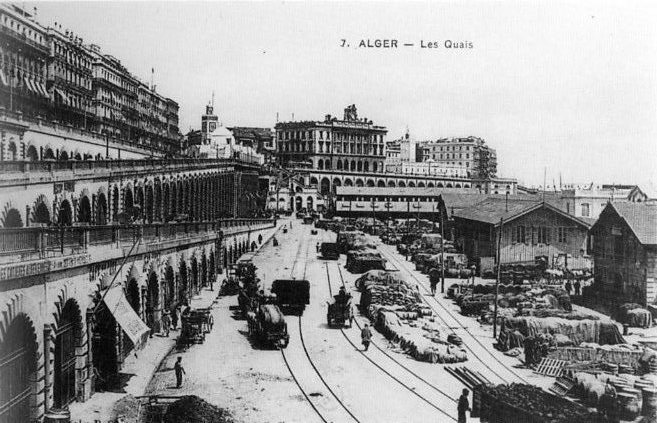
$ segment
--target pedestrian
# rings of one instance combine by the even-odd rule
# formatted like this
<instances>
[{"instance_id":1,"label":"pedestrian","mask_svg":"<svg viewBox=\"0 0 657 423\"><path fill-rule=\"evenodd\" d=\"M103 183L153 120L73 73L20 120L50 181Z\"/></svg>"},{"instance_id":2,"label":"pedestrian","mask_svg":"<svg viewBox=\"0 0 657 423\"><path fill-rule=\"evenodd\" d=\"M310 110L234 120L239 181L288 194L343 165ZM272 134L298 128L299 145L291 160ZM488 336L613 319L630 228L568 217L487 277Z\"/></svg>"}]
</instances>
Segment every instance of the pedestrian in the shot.
<instances>
[{"instance_id":1,"label":"pedestrian","mask_svg":"<svg viewBox=\"0 0 657 423\"><path fill-rule=\"evenodd\" d=\"M173 330L176 330L177 329L178 321L178 311L177 307L173 307L171 313L172 326Z\"/></svg>"},{"instance_id":2,"label":"pedestrian","mask_svg":"<svg viewBox=\"0 0 657 423\"><path fill-rule=\"evenodd\" d=\"M183 374L187 374L186 373L181 363L182 357L179 356L174 366L174 368L176 379L176 388L180 388L182 384Z\"/></svg>"},{"instance_id":3,"label":"pedestrian","mask_svg":"<svg viewBox=\"0 0 657 423\"><path fill-rule=\"evenodd\" d=\"M361 331L361 335L362 343L364 347L364 351L368 350L372 335L368 325L366 323Z\"/></svg>"},{"instance_id":4,"label":"pedestrian","mask_svg":"<svg viewBox=\"0 0 657 423\"><path fill-rule=\"evenodd\" d=\"M320 244L321 243L317 242L316 247L316 252L319 253L320 251Z\"/></svg>"},{"instance_id":5,"label":"pedestrian","mask_svg":"<svg viewBox=\"0 0 657 423\"><path fill-rule=\"evenodd\" d=\"M165 311L162 317L162 331L164 334L164 336L168 337L170 332L171 320L168 312L166 311Z\"/></svg>"},{"instance_id":6,"label":"pedestrian","mask_svg":"<svg viewBox=\"0 0 657 423\"><path fill-rule=\"evenodd\" d=\"M565 284L565 289L570 296L571 293L572 285L570 281L571 280L567 280Z\"/></svg>"},{"instance_id":7,"label":"pedestrian","mask_svg":"<svg viewBox=\"0 0 657 423\"><path fill-rule=\"evenodd\" d=\"M466 423L466 412L471 410L469 405L468 396L469 390L464 388L458 402L458 423Z\"/></svg>"},{"instance_id":8,"label":"pedestrian","mask_svg":"<svg viewBox=\"0 0 657 423\"><path fill-rule=\"evenodd\" d=\"M437 284L438 282L436 277L434 276L435 277L430 277L430 281L431 293L432 296L435 296L437 288Z\"/></svg>"},{"instance_id":9,"label":"pedestrian","mask_svg":"<svg viewBox=\"0 0 657 423\"><path fill-rule=\"evenodd\" d=\"M575 295L579 296L580 294L581 284L579 280L576 280L574 284L575 291Z\"/></svg>"}]
</instances>

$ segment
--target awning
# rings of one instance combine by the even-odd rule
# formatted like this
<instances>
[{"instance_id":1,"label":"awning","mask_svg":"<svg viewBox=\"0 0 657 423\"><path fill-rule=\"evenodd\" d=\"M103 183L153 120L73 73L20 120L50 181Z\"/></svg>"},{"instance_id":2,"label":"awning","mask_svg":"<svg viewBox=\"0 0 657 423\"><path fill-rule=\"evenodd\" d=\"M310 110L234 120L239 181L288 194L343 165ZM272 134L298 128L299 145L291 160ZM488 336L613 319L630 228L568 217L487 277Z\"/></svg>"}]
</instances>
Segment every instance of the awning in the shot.
<instances>
[{"instance_id":1,"label":"awning","mask_svg":"<svg viewBox=\"0 0 657 423\"><path fill-rule=\"evenodd\" d=\"M0 69L0 82L5 86L9 86L9 84L6 76L3 70L4 69Z\"/></svg>"},{"instance_id":2,"label":"awning","mask_svg":"<svg viewBox=\"0 0 657 423\"><path fill-rule=\"evenodd\" d=\"M30 92L35 93L33 94L38 94L35 90L34 86L32 82L29 78L25 77L23 77L24 84Z\"/></svg>"},{"instance_id":3,"label":"awning","mask_svg":"<svg viewBox=\"0 0 657 423\"><path fill-rule=\"evenodd\" d=\"M104 302L116 320L135 346L136 349L142 346L150 331L148 327L140 318L128 302L122 287L117 285L108 290L104 297Z\"/></svg>"},{"instance_id":4,"label":"awning","mask_svg":"<svg viewBox=\"0 0 657 423\"><path fill-rule=\"evenodd\" d=\"M35 81L35 86L36 86L39 93L45 98L50 98L50 96L45 85L43 83Z\"/></svg>"}]
</instances>

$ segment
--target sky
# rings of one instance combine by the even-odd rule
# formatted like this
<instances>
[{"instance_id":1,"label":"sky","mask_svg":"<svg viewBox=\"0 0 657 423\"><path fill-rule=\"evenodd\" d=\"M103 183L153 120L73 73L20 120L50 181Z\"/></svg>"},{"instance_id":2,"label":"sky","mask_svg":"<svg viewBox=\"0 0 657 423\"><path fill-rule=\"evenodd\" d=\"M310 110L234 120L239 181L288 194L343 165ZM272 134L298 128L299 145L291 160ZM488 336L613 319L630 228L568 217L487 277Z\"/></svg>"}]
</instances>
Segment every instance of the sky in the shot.
<instances>
[{"instance_id":1,"label":"sky","mask_svg":"<svg viewBox=\"0 0 657 423\"><path fill-rule=\"evenodd\" d=\"M562 182L631 183L657 188L657 2L603 2L455 1L426 3L358 2L28 2L16 3L31 11L37 6L37 20L44 25L58 24L119 59L133 74L148 82L153 68L158 92L179 102L181 132L200 128L200 116L215 92L215 111L226 126L273 126L278 120L322 120L327 113L341 117L345 106L356 103L359 115L388 128L388 139L399 138L407 129L418 140L474 135L482 138L498 152L498 175L516 178L528 187L549 184ZM360 40L397 39L398 48L358 48ZM472 48L445 48L445 41L472 44ZM430 42L438 44L438 48L420 48Z\"/></svg>"}]
</instances>

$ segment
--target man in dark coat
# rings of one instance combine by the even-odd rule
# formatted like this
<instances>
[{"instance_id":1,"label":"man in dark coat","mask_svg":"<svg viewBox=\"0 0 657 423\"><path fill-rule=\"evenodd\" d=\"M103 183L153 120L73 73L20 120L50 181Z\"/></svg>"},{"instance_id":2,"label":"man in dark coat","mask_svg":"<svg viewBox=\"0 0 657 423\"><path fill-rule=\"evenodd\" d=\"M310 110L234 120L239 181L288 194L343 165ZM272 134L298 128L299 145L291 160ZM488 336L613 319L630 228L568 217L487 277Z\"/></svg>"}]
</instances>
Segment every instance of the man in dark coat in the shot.
<instances>
[{"instance_id":1,"label":"man in dark coat","mask_svg":"<svg viewBox=\"0 0 657 423\"><path fill-rule=\"evenodd\" d=\"M366 323L361 331L361 335L362 343L364 346L364 351L368 351L369 345L371 341L372 334L367 323Z\"/></svg>"},{"instance_id":2,"label":"man in dark coat","mask_svg":"<svg viewBox=\"0 0 657 423\"><path fill-rule=\"evenodd\" d=\"M581 284L579 280L576 280L574 284L575 294L575 295L579 296L580 294Z\"/></svg>"},{"instance_id":3,"label":"man in dark coat","mask_svg":"<svg viewBox=\"0 0 657 423\"><path fill-rule=\"evenodd\" d=\"M182 384L182 382L183 374L187 374L186 373L181 363L182 357L178 357L176 362L174 366L175 375L176 377L176 388L180 388Z\"/></svg>"},{"instance_id":4,"label":"man in dark coat","mask_svg":"<svg viewBox=\"0 0 657 423\"><path fill-rule=\"evenodd\" d=\"M469 405L468 396L468 389L463 389L462 394L459 399L458 404L458 423L466 423L466 412L471 410Z\"/></svg>"}]
</instances>

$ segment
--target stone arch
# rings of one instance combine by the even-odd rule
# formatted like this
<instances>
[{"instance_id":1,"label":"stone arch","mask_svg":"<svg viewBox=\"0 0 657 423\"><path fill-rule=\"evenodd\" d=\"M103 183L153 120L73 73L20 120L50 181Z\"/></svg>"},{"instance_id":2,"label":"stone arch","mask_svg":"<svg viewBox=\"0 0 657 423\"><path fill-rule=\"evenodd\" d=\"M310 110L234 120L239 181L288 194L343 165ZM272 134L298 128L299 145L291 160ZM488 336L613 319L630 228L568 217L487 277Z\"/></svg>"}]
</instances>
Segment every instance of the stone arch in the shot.
<instances>
[{"instance_id":1,"label":"stone arch","mask_svg":"<svg viewBox=\"0 0 657 423\"><path fill-rule=\"evenodd\" d=\"M427 185L427 187L432 188L434 188L434 184L433 182L429 182Z\"/></svg>"},{"instance_id":2,"label":"stone arch","mask_svg":"<svg viewBox=\"0 0 657 423\"><path fill-rule=\"evenodd\" d=\"M461 188L461 184L457 183L455 184L455 188Z\"/></svg>"},{"instance_id":3,"label":"stone arch","mask_svg":"<svg viewBox=\"0 0 657 423\"><path fill-rule=\"evenodd\" d=\"M51 222L51 213L48 200L44 194L38 196L33 209L33 214L32 219L34 223L49 225Z\"/></svg>"},{"instance_id":4,"label":"stone arch","mask_svg":"<svg viewBox=\"0 0 657 423\"><path fill-rule=\"evenodd\" d=\"M182 259L179 268L179 277L178 294L178 300L184 303L187 302L188 295L189 275L188 268L186 263L184 259Z\"/></svg>"},{"instance_id":5,"label":"stone arch","mask_svg":"<svg viewBox=\"0 0 657 423\"><path fill-rule=\"evenodd\" d=\"M10 140L7 147L7 151L8 155L7 160L12 161L17 161L18 159L18 150L16 144L13 140Z\"/></svg>"},{"instance_id":6,"label":"stone arch","mask_svg":"<svg viewBox=\"0 0 657 423\"><path fill-rule=\"evenodd\" d=\"M159 280L155 271L151 271L148 277L147 282L146 299L145 303L146 323L151 330L151 334L155 333L160 331L161 308L160 299L160 291Z\"/></svg>"},{"instance_id":7,"label":"stone arch","mask_svg":"<svg viewBox=\"0 0 657 423\"><path fill-rule=\"evenodd\" d=\"M111 207L111 211L112 221L116 222L117 218L117 214L120 213L120 201L119 203L120 198L119 189L117 185L114 185L112 192L111 203L112 201Z\"/></svg>"},{"instance_id":8,"label":"stone arch","mask_svg":"<svg viewBox=\"0 0 657 423\"><path fill-rule=\"evenodd\" d=\"M413 187L417 186L415 184L415 182L411 181L408 183L408 187Z\"/></svg>"},{"instance_id":9,"label":"stone arch","mask_svg":"<svg viewBox=\"0 0 657 423\"><path fill-rule=\"evenodd\" d=\"M174 307L176 299L175 273L171 263L166 266L164 277L165 279L165 292L164 299L165 304L164 304L167 309L171 309Z\"/></svg>"},{"instance_id":10,"label":"stone arch","mask_svg":"<svg viewBox=\"0 0 657 423\"><path fill-rule=\"evenodd\" d=\"M136 185L134 191L134 198L133 211L134 211L133 215L135 219L144 218L144 188L140 185Z\"/></svg>"},{"instance_id":11,"label":"stone arch","mask_svg":"<svg viewBox=\"0 0 657 423\"><path fill-rule=\"evenodd\" d=\"M302 186L296 186L295 191L296 193L300 193L304 191L303 190Z\"/></svg>"},{"instance_id":12,"label":"stone arch","mask_svg":"<svg viewBox=\"0 0 657 423\"><path fill-rule=\"evenodd\" d=\"M363 169L362 161L360 159L357 163L357 171L361 172Z\"/></svg>"},{"instance_id":13,"label":"stone arch","mask_svg":"<svg viewBox=\"0 0 657 423\"><path fill-rule=\"evenodd\" d=\"M331 161L330 159L326 159L325 162L325 169L330 170L332 168Z\"/></svg>"},{"instance_id":14,"label":"stone arch","mask_svg":"<svg viewBox=\"0 0 657 423\"><path fill-rule=\"evenodd\" d=\"M365 172L369 172L369 163L368 161L364 161L363 166L364 173Z\"/></svg>"},{"instance_id":15,"label":"stone arch","mask_svg":"<svg viewBox=\"0 0 657 423\"><path fill-rule=\"evenodd\" d=\"M173 180L170 184L170 207L169 211L168 220L171 220L176 217L179 209L178 207L180 191L179 190L179 183Z\"/></svg>"},{"instance_id":16,"label":"stone arch","mask_svg":"<svg viewBox=\"0 0 657 423\"><path fill-rule=\"evenodd\" d=\"M395 181L393 180L389 180L387 184L388 187L396 187Z\"/></svg>"},{"instance_id":17,"label":"stone arch","mask_svg":"<svg viewBox=\"0 0 657 423\"><path fill-rule=\"evenodd\" d=\"M380 179L377 183L377 187L385 187L386 185L384 180Z\"/></svg>"},{"instance_id":18,"label":"stone arch","mask_svg":"<svg viewBox=\"0 0 657 423\"><path fill-rule=\"evenodd\" d=\"M59 153L58 161L59 160L65 161L69 160L69 155L63 148Z\"/></svg>"},{"instance_id":19,"label":"stone arch","mask_svg":"<svg viewBox=\"0 0 657 423\"><path fill-rule=\"evenodd\" d=\"M204 287L208 286L208 265L207 258L204 250L201 256L200 276L201 286Z\"/></svg>"},{"instance_id":20,"label":"stone arch","mask_svg":"<svg viewBox=\"0 0 657 423\"><path fill-rule=\"evenodd\" d=\"M23 227L23 223L22 218L20 212L16 208L12 207L11 203L7 203L5 206L0 219L4 228L16 228Z\"/></svg>"},{"instance_id":21,"label":"stone arch","mask_svg":"<svg viewBox=\"0 0 657 423\"><path fill-rule=\"evenodd\" d=\"M406 183L404 181L400 181L398 184L398 187L402 187L400 188L406 187Z\"/></svg>"},{"instance_id":22,"label":"stone arch","mask_svg":"<svg viewBox=\"0 0 657 423\"><path fill-rule=\"evenodd\" d=\"M64 290L56 304L57 309L54 315L55 323L52 327L52 332L54 349L53 364L53 408L62 408L75 401L77 396L78 386L82 381L77 380L77 356L84 356L86 352L86 341L84 337L81 309L75 299L68 299Z\"/></svg>"},{"instance_id":23,"label":"stone arch","mask_svg":"<svg viewBox=\"0 0 657 423\"><path fill-rule=\"evenodd\" d=\"M338 170L342 170L343 168L342 162L341 160L337 160L336 165L336 169Z\"/></svg>"},{"instance_id":24,"label":"stone arch","mask_svg":"<svg viewBox=\"0 0 657 423\"><path fill-rule=\"evenodd\" d=\"M354 160L352 160L350 165L350 169L351 171L355 171L356 169L356 161Z\"/></svg>"},{"instance_id":25,"label":"stone arch","mask_svg":"<svg viewBox=\"0 0 657 423\"><path fill-rule=\"evenodd\" d=\"M324 168L324 163L322 159L320 159L319 161L318 159L317 165L319 170L323 170Z\"/></svg>"},{"instance_id":26,"label":"stone arch","mask_svg":"<svg viewBox=\"0 0 657 423\"><path fill-rule=\"evenodd\" d=\"M38 374L43 371L39 367L39 361L40 357L36 331L32 320L21 309L21 298L16 296L3 312L0 322L0 364L0 379L3 385L3 391L0 400L0 406L3 410L2 422L26 422L39 420L37 401L37 388Z\"/></svg>"},{"instance_id":27,"label":"stone arch","mask_svg":"<svg viewBox=\"0 0 657 423\"><path fill-rule=\"evenodd\" d=\"M310 177L310 185L313 186L317 186L318 184L318 180L315 176L311 176L313 177Z\"/></svg>"},{"instance_id":28,"label":"stone arch","mask_svg":"<svg viewBox=\"0 0 657 423\"><path fill-rule=\"evenodd\" d=\"M134 204L134 197L132 188L129 184L128 186L124 187L123 198L123 209L122 211L132 216L133 212Z\"/></svg>"},{"instance_id":29,"label":"stone arch","mask_svg":"<svg viewBox=\"0 0 657 423\"><path fill-rule=\"evenodd\" d=\"M446 188L452 188L452 184L451 183L447 183L446 186Z\"/></svg>"},{"instance_id":30,"label":"stone arch","mask_svg":"<svg viewBox=\"0 0 657 423\"><path fill-rule=\"evenodd\" d=\"M374 187L375 185L375 183L373 179L368 179L366 183L366 186L369 187Z\"/></svg>"},{"instance_id":31,"label":"stone arch","mask_svg":"<svg viewBox=\"0 0 657 423\"><path fill-rule=\"evenodd\" d=\"M43 160L56 160L55 155L52 149L53 148L47 147L46 148L43 153L43 157L42 155Z\"/></svg>"},{"instance_id":32,"label":"stone arch","mask_svg":"<svg viewBox=\"0 0 657 423\"><path fill-rule=\"evenodd\" d=\"M321 181L320 192L324 195L328 194L330 191L330 181L327 177L323 177Z\"/></svg>"},{"instance_id":33,"label":"stone arch","mask_svg":"<svg viewBox=\"0 0 657 423\"><path fill-rule=\"evenodd\" d=\"M68 199L64 199L59 205L58 212L57 224L61 226L68 226L72 225L73 221L73 216L72 207Z\"/></svg>"},{"instance_id":34,"label":"stone arch","mask_svg":"<svg viewBox=\"0 0 657 423\"><path fill-rule=\"evenodd\" d=\"M425 187L425 183L423 181L419 181L421 182L418 182L417 186L420 187L424 188Z\"/></svg>"},{"instance_id":35,"label":"stone arch","mask_svg":"<svg viewBox=\"0 0 657 423\"><path fill-rule=\"evenodd\" d=\"M153 207L154 209L152 213L152 217L153 221L162 221L162 204L163 200L162 195L162 185L159 179L155 179L153 186Z\"/></svg>"},{"instance_id":36,"label":"stone arch","mask_svg":"<svg viewBox=\"0 0 657 423\"><path fill-rule=\"evenodd\" d=\"M438 182L437 185L438 188L443 188L444 186L442 182Z\"/></svg>"},{"instance_id":37,"label":"stone arch","mask_svg":"<svg viewBox=\"0 0 657 423\"><path fill-rule=\"evenodd\" d=\"M308 196L306 200L307 208L310 212L310 210L314 210L314 203L313 198L312 196Z\"/></svg>"},{"instance_id":38,"label":"stone arch","mask_svg":"<svg viewBox=\"0 0 657 423\"><path fill-rule=\"evenodd\" d=\"M251 242L250 251L252 252L256 251L257 247L257 243L254 241Z\"/></svg>"},{"instance_id":39,"label":"stone arch","mask_svg":"<svg viewBox=\"0 0 657 423\"><path fill-rule=\"evenodd\" d=\"M374 162L372 163L373 167L373 172L377 172L378 168L377 162Z\"/></svg>"},{"instance_id":40,"label":"stone arch","mask_svg":"<svg viewBox=\"0 0 657 423\"><path fill-rule=\"evenodd\" d=\"M301 196L295 196L295 209L296 211L300 211L303 207L303 201Z\"/></svg>"},{"instance_id":41,"label":"stone arch","mask_svg":"<svg viewBox=\"0 0 657 423\"><path fill-rule=\"evenodd\" d=\"M107 200L105 194L101 191L97 196L96 201L95 224L100 225L107 225Z\"/></svg>"},{"instance_id":42,"label":"stone arch","mask_svg":"<svg viewBox=\"0 0 657 423\"><path fill-rule=\"evenodd\" d=\"M90 224L92 216L91 215L91 203L87 195L83 195L79 200L78 209L77 221L81 223L85 223ZM61 213L61 208L60 211Z\"/></svg>"},{"instance_id":43,"label":"stone arch","mask_svg":"<svg viewBox=\"0 0 657 423\"><path fill-rule=\"evenodd\" d=\"M354 185L352 180L349 178L345 178L344 185L347 186L352 186Z\"/></svg>"},{"instance_id":44,"label":"stone arch","mask_svg":"<svg viewBox=\"0 0 657 423\"><path fill-rule=\"evenodd\" d=\"M39 157L38 152L35 146L31 145L26 149L25 159L31 161L38 161Z\"/></svg>"},{"instance_id":45,"label":"stone arch","mask_svg":"<svg viewBox=\"0 0 657 423\"><path fill-rule=\"evenodd\" d=\"M363 187L364 185L363 180L359 178L357 180L356 178L355 186L358 187Z\"/></svg>"},{"instance_id":46,"label":"stone arch","mask_svg":"<svg viewBox=\"0 0 657 423\"><path fill-rule=\"evenodd\" d=\"M191 261L190 269L191 283L191 295L195 295L200 290L199 269L198 261L196 256L192 256Z\"/></svg>"},{"instance_id":47,"label":"stone arch","mask_svg":"<svg viewBox=\"0 0 657 423\"><path fill-rule=\"evenodd\" d=\"M154 212L155 208L154 203L154 191L153 184L150 183L146 185L145 190L144 207L143 216L144 222L152 222L154 219Z\"/></svg>"}]
</instances>

